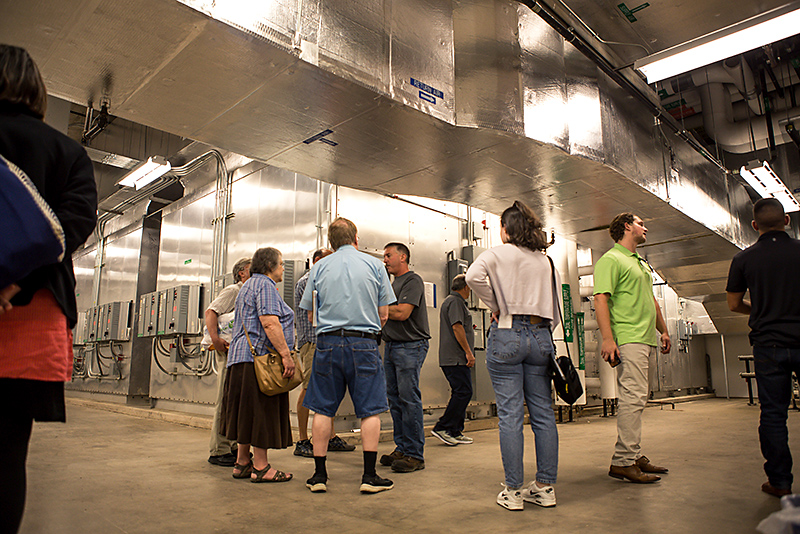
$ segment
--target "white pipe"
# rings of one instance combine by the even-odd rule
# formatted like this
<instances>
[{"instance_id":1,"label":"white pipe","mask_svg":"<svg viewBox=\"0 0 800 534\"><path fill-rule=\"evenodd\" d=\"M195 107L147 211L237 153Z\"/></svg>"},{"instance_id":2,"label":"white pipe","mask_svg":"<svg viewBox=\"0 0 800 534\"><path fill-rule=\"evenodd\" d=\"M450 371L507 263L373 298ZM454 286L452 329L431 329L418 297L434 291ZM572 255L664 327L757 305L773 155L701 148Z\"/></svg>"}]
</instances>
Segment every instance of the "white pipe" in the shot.
<instances>
[{"instance_id":1,"label":"white pipe","mask_svg":"<svg viewBox=\"0 0 800 534\"><path fill-rule=\"evenodd\" d=\"M703 124L706 131L721 147L730 152L737 153L745 153L766 147L768 143L768 130L765 116L757 116L748 121L734 122L730 94L721 83L711 83L699 89L702 103ZM800 113L800 107L772 114L772 127L777 145L791 142L791 138L785 132L781 123L788 117L797 117ZM751 139L751 126L755 148Z\"/></svg>"},{"instance_id":2,"label":"white pipe","mask_svg":"<svg viewBox=\"0 0 800 534\"><path fill-rule=\"evenodd\" d=\"M725 349L724 334L720 334L721 345L722 353L722 357L723 365L725 380L726 398L730 401L729 383L727 365L726 354Z\"/></svg>"},{"instance_id":3,"label":"white pipe","mask_svg":"<svg viewBox=\"0 0 800 534\"><path fill-rule=\"evenodd\" d=\"M754 114L761 114L762 112L758 97L756 90L755 80L751 69L748 63L742 60L742 56L737 56L726 60L722 62L722 68L730 74L734 84Z\"/></svg>"},{"instance_id":4,"label":"white pipe","mask_svg":"<svg viewBox=\"0 0 800 534\"><path fill-rule=\"evenodd\" d=\"M601 381L599 377L589 377L585 378L585 385L586 389L591 388L601 388Z\"/></svg>"}]
</instances>

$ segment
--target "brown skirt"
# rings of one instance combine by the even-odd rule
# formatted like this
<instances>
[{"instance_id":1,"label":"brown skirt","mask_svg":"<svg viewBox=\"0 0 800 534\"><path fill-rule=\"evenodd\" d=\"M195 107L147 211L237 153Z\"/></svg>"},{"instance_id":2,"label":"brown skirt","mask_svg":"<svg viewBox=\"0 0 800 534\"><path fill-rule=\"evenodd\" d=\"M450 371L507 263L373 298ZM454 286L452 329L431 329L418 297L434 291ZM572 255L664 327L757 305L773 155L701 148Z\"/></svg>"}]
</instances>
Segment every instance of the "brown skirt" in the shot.
<instances>
[{"instance_id":1,"label":"brown skirt","mask_svg":"<svg viewBox=\"0 0 800 534\"><path fill-rule=\"evenodd\" d=\"M292 445L292 437L289 416L289 392L273 396L267 396L259 390L252 361L233 365L227 369L222 408L220 433L229 439L242 444L249 444L255 447L266 449L283 449Z\"/></svg>"}]
</instances>

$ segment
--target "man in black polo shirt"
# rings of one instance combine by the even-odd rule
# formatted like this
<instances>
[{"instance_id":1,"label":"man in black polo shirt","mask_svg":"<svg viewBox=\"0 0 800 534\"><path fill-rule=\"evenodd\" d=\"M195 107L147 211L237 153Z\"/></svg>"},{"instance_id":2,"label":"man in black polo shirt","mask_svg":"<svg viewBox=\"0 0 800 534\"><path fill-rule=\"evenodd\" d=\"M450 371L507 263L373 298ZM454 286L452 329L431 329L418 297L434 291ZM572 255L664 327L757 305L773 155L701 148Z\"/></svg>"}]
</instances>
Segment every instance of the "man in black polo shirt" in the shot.
<instances>
[{"instance_id":1,"label":"man in black polo shirt","mask_svg":"<svg viewBox=\"0 0 800 534\"><path fill-rule=\"evenodd\" d=\"M791 493L792 477L792 458L788 443L787 411L791 396L791 375L794 370L800 377L800 272L800 241L790 237L783 228L790 223L780 202L772 197L755 202L753 227L759 232L759 239L755 244L736 255L732 260L727 285L727 301L731 311L749 314L750 340L752 344L761 413L759 431L761 450L766 461L763 467L769 480L762 485L763 492L779 497ZM744 300L745 292L750 289L750 302Z\"/></svg>"}]
</instances>

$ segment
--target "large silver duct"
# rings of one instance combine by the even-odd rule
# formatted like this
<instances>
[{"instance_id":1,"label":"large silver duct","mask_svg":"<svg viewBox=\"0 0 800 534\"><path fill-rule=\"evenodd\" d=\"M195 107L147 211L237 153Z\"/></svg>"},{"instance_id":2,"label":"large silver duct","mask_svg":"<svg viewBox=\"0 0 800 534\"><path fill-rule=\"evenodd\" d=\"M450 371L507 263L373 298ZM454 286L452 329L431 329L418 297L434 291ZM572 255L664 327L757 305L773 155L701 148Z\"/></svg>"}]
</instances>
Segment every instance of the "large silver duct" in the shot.
<instances>
[{"instance_id":1,"label":"large silver duct","mask_svg":"<svg viewBox=\"0 0 800 534\"><path fill-rule=\"evenodd\" d=\"M5 41L28 47L41 66L51 93L77 103L108 97L113 114L328 182L385 193L406 193L461 202L498 213L518 197L526 201L554 228L599 251L612 245L603 228L618 211L635 211L647 220L649 229L648 258L682 296L723 294L722 264L755 237L747 223L749 199L737 179L721 171L655 120L646 106L617 85L527 7L508 1L361 0L356 2L280 1L247 5L224 0L133 0L123 3L107 0L45 0L32 4L4 2L0 31Z\"/></svg>"}]
</instances>

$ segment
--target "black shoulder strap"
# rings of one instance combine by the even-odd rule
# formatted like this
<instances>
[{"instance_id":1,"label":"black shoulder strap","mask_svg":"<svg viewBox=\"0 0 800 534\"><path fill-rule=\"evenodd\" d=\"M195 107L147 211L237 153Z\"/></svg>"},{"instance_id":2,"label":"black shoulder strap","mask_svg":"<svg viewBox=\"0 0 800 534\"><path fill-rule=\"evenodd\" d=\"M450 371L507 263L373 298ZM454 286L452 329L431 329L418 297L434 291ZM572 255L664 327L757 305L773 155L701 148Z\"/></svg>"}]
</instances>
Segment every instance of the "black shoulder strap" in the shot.
<instances>
[{"instance_id":1,"label":"black shoulder strap","mask_svg":"<svg viewBox=\"0 0 800 534\"><path fill-rule=\"evenodd\" d=\"M551 275L553 294L553 301L554 311L556 311L563 328L564 321L562 315L555 274L555 269L554 264L551 258L548 255L547 258L551 266ZM571 360L569 349L569 344L565 340L565 344L567 355Z\"/></svg>"}]
</instances>

